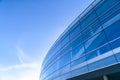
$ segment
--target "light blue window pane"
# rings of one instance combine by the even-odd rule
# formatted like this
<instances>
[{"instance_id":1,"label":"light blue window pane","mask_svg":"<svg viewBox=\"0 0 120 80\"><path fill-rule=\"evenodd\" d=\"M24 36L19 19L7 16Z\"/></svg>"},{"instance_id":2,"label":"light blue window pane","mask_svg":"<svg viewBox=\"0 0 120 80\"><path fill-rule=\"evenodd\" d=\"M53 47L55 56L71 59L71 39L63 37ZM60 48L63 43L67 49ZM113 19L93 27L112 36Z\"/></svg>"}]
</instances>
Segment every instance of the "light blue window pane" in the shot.
<instances>
[{"instance_id":1,"label":"light blue window pane","mask_svg":"<svg viewBox=\"0 0 120 80\"><path fill-rule=\"evenodd\" d=\"M64 74L59 78L62 80L66 80L71 77L71 74L69 73L65 74Z\"/></svg>"},{"instance_id":2,"label":"light blue window pane","mask_svg":"<svg viewBox=\"0 0 120 80\"><path fill-rule=\"evenodd\" d=\"M61 41L61 47L62 47L69 42L69 35L68 35L62 38L64 39Z\"/></svg>"},{"instance_id":3,"label":"light blue window pane","mask_svg":"<svg viewBox=\"0 0 120 80\"><path fill-rule=\"evenodd\" d=\"M120 37L120 21L118 21L108 27L105 31L106 34L109 41L110 41L116 38Z\"/></svg>"},{"instance_id":4,"label":"light blue window pane","mask_svg":"<svg viewBox=\"0 0 120 80\"><path fill-rule=\"evenodd\" d=\"M72 59L71 60L79 59L78 58L83 55L84 55L85 52L83 44L82 44L78 46L72 50Z\"/></svg>"},{"instance_id":5,"label":"light blue window pane","mask_svg":"<svg viewBox=\"0 0 120 80\"><path fill-rule=\"evenodd\" d=\"M73 67L86 61L86 56L84 56L80 57L80 58L76 60L71 62L71 67Z\"/></svg>"},{"instance_id":6,"label":"light blue window pane","mask_svg":"<svg viewBox=\"0 0 120 80\"><path fill-rule=\"evenodd\" d=\"M83 66L85 67L82 67L73 71L72 72L72 77L74 77L88 72L88 70L87 66Z\"/></svg>"},{"instance_id":7,"label":"light blue window pane","mask_svg":"<svg viewBox=\"0 0 120 80\"><path fill-rule=\"evenodd\" d=\"M70 62L71 58L71 56L70 52L66 53L65 55L61 56L61 57L59 61L59 63L60 61L59 66L62 67Z\"/></svg>"},{"instance_id":8,"label":"light blue window pane","mask_svg":"<svg viewBox=\"0 0 120 80\"><path fill-rule=\"evenodd\" d=\"M68 64L64 66L59 70L60 74L62 74L68 71L69 69L70 71L70 64Z\"/></svg>"},{"instance_id":9,"label":"light blue window pane","mask_svg":"<svg viewBox=\"0 0 120 80\"><path fill-rule=\"evenodd\" d=\"M104 33L102 32L99 33L90 39L86 42L85 43L86 52L88 52L106 43L107 41Z\"/></svg>"},{"instance_id":10,"label":"light blue window pane","mask_svg":"<svg viewBox=\"0 0 120 80\"><path fill-rule=\"evenodd\" d=\"M115 55L119 63L120 61L120 52Z\"/></svg>"},{"instance_id":11,"label":"light blue window pane","mask_svg":"<svg viewBox=\"0 0 120 80\"><path fill-rule=\"evenodd\" d=\"M110 57L105 58L99 61L92 63L88 65L89 67L90 72L91 71L95 70L109 66L117 62L114 56L110 56Z\"/></svg>"},{"instance_id":12,"label":"light blue window pane","mask_svg":"<svg viewBox=\"0 0 120 80\"><path fill-rule=\"evenodd\" d=\"M52 76L52 80L59 75L59 71L60 70L56 71L50 76Z\"/></svg>"},{"instance_id":13,"label":"light blue window pane","mask_svg":"<svg viewBox=\"0 0 120 80\"><path fill-rule=\"evenodd\" d=\"M46 72L48 75L47 76L54 72L55 71L59 69L59 65L58 62L56 62L50 66Z\"/></svg>"},{"instance_id":14,"label":"light blue window pane","mask_svg":"<svg viewBox=\"0 0 120 80\"><path fill-rule=\"evenodd\" d=\"M61 80L60 77L58 77L53 80Z\"/></svg>"},{"instance_id":15,"label":"light blue window pane","mask_svg":"<svg viewBox=\"0 0 120 80\"><path fill-rule=\"evenodd\" d=\"M61 49L61 44L59 43L56 47L55 45L55 50L53 55L55 55L57 52L58 51Z\"/></svg>"}]
</instances>

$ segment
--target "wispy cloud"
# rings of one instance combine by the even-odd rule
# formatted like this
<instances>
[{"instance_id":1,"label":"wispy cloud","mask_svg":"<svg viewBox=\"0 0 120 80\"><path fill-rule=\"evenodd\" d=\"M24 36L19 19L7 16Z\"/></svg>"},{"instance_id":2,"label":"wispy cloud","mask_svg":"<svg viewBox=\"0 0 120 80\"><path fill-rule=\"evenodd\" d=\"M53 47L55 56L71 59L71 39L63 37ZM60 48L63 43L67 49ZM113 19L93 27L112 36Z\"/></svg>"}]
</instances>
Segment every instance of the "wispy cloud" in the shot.
<instances>
[{"instance_id":1,"label":"wispy cloud","mask_svg":"<svg viewBox=\"0 0 120 80\"><path fill-rule=\"evenodd\" d=\"M19 64L7 67L1 68L0 67L0 72L11 71L11 70L20 69L26 69L24 68L28 69L30 69L34 68L32 69L37 68L39 67L40 69L40 63L25 63L27 64L22 63L24 64Z\"/></svg>"},{"instance_id":2,"label":"wispy cloud","mask_svg":"<svg viewBox=\"0 0 120 80\"><path fill-rule=\"evenodd\" d=\"M39 80L40 73L41 67L41 62L38 62L38 61L26 63L26 61L30 59L31 58L27 55L26 54L20 46L15 46L15 47L17 51L17 53L16 54L20 62L20 64L13 65L4 67L0 67L0 80Z\"/></svg>"},{"instance_id":3,"label":"wispy cloud","mask_svg":"<svg viewBox=\"0 0 120 80\"><path fill-rule=\"evenodd\" d=\"M23 50L18 46L16 46L17 54L18 58L21 63L24 63L25 58L25 54Z\"/></svg>"},{"instance_id":4,"label":"wispy cloud","mask_svg":"<svg viewBox=\"0 0 120 80\"><path fill-rule=\"evenodd\" d=\"M16 54L20 62L20 64L13 65L5 67L0 67L0 80L39 80L40 73L41 67L41 62L37 62L36 60L36 62L32 62L26 63L26 60L31 58L28 57L30 56L27 56L23 50L18 46L16 46L17 53Z\"/></svg>"},{"instance_id":5,"label":"wispy cloud","mask_svg":"<svg viewBox=\"0 0 120 80\"><path fill-rule=\"evenodd\" d=\"M39 80L40 70L40 66L41 64L34 62L35 63L24 64L20 64L7 67L1 68L0 69L0 80Z\"/></svg>"}]
</instances>

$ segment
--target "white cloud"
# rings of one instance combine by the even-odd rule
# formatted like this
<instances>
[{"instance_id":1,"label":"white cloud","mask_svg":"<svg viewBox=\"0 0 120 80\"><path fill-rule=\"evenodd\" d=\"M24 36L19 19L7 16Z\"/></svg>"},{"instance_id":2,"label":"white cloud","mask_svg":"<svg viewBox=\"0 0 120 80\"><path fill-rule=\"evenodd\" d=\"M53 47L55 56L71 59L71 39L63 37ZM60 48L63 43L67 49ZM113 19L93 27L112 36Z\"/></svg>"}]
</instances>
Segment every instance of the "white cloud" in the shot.
<instances>
[{"instance_id":1,"label":"white cloud","mask_svg":"<svg viewBox=\"0 0 120 80\"><path fill-rule=\"evenodd\" d=\"M38 63L27 63L25 64L24 62L23 64L19 64L7 67L1 68L0 67L0 72L3 72L13 70L17 69L30 68L32 69L33 67L33 69L37 67L41 68L40 67L40 64Z\"/></svg>"},{"instance_id":2,"label":"white cloud","mask_svg":"<svg viewBox=\"0 0 120 80\"><path fill-rule=\"evenodd\" d=\"M39 80L40 72L40 64L38 63L30 63L28 64L23 64L15 65L8 67L4 68L0 68L0 80Z\"/></svg>"}]
</instances>

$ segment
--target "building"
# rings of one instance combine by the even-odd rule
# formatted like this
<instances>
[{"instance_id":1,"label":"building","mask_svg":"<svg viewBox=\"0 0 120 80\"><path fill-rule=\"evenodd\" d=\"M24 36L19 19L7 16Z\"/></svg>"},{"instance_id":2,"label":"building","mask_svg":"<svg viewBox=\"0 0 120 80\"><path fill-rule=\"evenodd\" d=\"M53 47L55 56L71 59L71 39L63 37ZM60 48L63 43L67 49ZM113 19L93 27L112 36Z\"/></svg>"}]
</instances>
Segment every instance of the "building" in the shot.
<instances>
[{"instance_id":1,"label":"building","mask_svg":"<svg viewBox=\"0 0 120 80\"><path fill-rule=\"evenodd\" d=\"M40 80L120 80L120 0L95 0L83 13L79 15L73 23L68 27L54 44L49 51L44 61L42 66L42 70L40 78Z\"/></svg>"}]
</instances>

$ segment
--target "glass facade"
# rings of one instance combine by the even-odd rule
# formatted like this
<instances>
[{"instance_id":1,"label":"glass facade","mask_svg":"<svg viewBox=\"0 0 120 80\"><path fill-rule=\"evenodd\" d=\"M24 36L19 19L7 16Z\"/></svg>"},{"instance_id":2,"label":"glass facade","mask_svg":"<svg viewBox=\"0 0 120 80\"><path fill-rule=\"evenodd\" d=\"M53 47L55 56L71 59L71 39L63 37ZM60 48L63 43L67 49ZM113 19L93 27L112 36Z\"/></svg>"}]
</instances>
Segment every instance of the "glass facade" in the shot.
<instances>
[{"instance_id":1,"label":"glass facade","mask_svg":"<svg viewBox=\"0 0 120 80\"><path fill-rule=\"evenodd\" d=\"M114 64L119 64L120 62L120 0L95 0L79 17L73 22L72 26L69 26L66 30L55 43L51 48L48 53L43 63L42 67L42 71L40 76L40 80L66 80L66 79L80 75L106 67L107 67Z\"/></svg>"}]
</instances>

